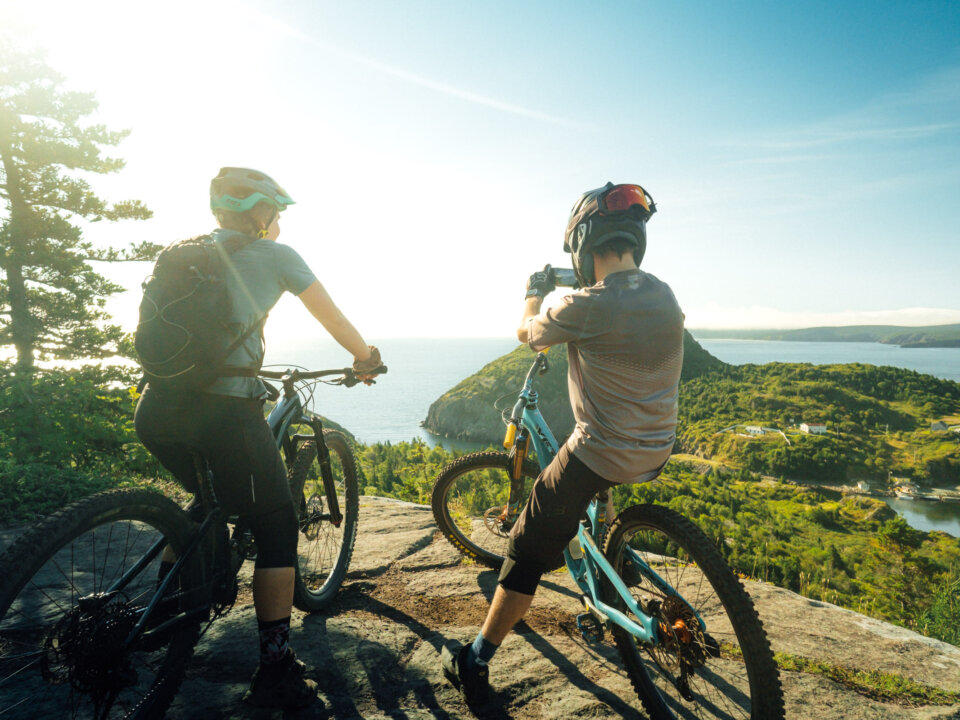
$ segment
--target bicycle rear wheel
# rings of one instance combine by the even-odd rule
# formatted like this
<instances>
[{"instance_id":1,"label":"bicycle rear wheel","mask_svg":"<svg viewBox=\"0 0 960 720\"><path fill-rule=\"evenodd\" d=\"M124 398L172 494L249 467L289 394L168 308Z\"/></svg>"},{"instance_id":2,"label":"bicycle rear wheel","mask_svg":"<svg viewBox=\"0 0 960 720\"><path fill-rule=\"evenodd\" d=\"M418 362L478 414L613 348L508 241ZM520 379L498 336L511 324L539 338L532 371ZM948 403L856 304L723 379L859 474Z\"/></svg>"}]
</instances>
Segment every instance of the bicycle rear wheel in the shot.
<instances>
[{"instance_id":1,"label":"bicycle rear wheel","mask_svg":"<svg viewBox=\"0 0 960 720\"><path fill-rule=\"evenodd\" d=\"M148 640L143 636L124 651L123 644L156 590L160 555L138 567L147 550L158 542L169 544L178 555L185 550L195 527L175 503L148 490L119 490L91 496L38 523L3 553L0 560L5 576L0 595L0 714L2 718L160 718L174 697L199 635L199 621L182 623ZM154 627L161 621L160 611L169 617L202 603L203 581L199 559L188 559L173 584L172 596L157 606ZM104 593L128 572L130 580L114 594Z\"/></svg>"},{"instance_id":2,"label":"bicycle rear wheel","mask_svg":"<svg viewBox=\"0 0 960 720\"><path fill-rule=\"evenodd\" d=\"M640 646L632 635L616 626L612 632L634 689L653 720L672 720L676 718L742 720L776 720L784 718L783 698L777 667L761 623L746 590L708 538L689 520L663 506L640 505L627 508L617 517L608 532L603 552L645 611L659 619L661 643L652 647ZM681 599L657 586L646 569L632 561L628 547L655 573L681 595ZM609 582L603 583L607 603L624 609L624 604Z\"/></svg>"},{"instance_id":3,"label":"bicycle rear wheel","mask_svg":"<svg viewBox=\"0 0 960 720\"><path fill-rule=\"evenodd\" d=\"M317 458L317 442L313 439L306 440L298 450L288 476L299 520L298 560L294 593L294 606L305 612L321 611L334 598L345 578L352 555L358 526L359 498L355 461L346 437L338 431L323 430L323 440L329 452L329 463L342 520L335 525L330 518L330 502L322 479L320 463Z\"/></svg>"},{"instance_id":4,"label":"bicycle rear wheel","mask_svg":"<svg viewBox=\"0 0 960 720\"><path fill-rule=\"evenodd\" d=\"M525 459L522 469L520 486L514 496L514 507L510 513L507 507L510 497L510 458L505 452L480 452L463 456L443 468L435 481L431 498L435 521L446 539L462 554L486 566L497 569L501 567L507 550L509 535L517 514L522 508L539 473L539 467L529 459Z\"/></svg>"}]
</instances>

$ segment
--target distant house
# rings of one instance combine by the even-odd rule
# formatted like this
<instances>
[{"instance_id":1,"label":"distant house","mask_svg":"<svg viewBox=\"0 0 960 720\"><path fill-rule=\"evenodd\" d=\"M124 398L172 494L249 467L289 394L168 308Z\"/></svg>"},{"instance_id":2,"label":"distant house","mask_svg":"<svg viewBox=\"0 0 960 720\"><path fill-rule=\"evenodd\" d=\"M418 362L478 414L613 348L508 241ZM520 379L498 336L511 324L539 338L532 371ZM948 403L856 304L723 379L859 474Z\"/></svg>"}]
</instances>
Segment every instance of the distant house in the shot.
<instances>
[{"instance_id":1,"label":"distant house","mask_svg":"<svg viewBox=\"0 0 960 720\"><path fill-rule=\"evenodd\" d=\"M757 426L747 425L744 429L749 433L753 435L764 435L764 430L761 426Z\"/></svg>"},{"instance_id":2,"label":"distant house","mask_svg":"<svg viewBox=\"0 0 960 720\"><path fill-rule=\"evenodd\" d=\"M942 421L937 421L932 423L930 429L934 432L944 432L949 429L948 425Z\"/></svg>"},{"instance_id":3,"label":"distant house","mask_svg":"<svg viewBox=\"0 0 960 720\"><path fill-rule=\"evenodd\" d=\"M800 426L800 430L805 433L818 435L827 433L826 423L812 422L810 423L802 423Z\"/></svg>"}]
</instances>

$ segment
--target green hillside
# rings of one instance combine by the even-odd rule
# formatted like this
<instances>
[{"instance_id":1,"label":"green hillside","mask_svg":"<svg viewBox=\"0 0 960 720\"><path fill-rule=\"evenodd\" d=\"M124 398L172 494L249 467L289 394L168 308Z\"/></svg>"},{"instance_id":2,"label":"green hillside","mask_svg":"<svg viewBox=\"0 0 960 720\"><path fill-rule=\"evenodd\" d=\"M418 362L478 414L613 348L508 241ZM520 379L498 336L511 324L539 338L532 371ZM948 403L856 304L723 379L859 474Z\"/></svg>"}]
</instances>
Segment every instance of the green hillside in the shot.
<instances>
[{"instance_id":1,"label":"green hillside","mask_svg":"<svg viewBox=\"0 0 960 720\"><path fill-rule=\"evenodd\" d=\"M493 405L500 398L497 408L511 408L535 354L528 346L520 345L513 351L495 360L461 382L434 402L430 407L424 425L427 430L443 436L482 443L498 443L502 438L504 427L500 413ZM538 378L535 387L539 393L541 410L558 438L567 435L573 429L573 419L568 399L566 378L568 366L566 348L557 346L547 353L551 368L547 374ZM725 364L705 351L689 333L685 333L682 379L687 380L723 368Z\"/></svg>"},{"instance_id":2,"label":"green hillside","mask_svg":"<svg viewBox=\"0 0 960 720\"><path fill-rule=\"evenodd\" d=\"M960 384L903 369L856 364L817 366L806 364L726 365L709 354L687 333L682 377L677 451L721 462L732 467L773 476L811 481L844 483L863 479L886 480L890 475L910 477L922 483L950 488L960 485L960 434L930 429L939 420L948 426L960 424ZM534 354L522 345L456 386L432 404L424 427L437 434L482 443L497 443L503 434L503 422L493 403L500 397L499 408L510 408ZM537 380L543 414L560 438L574 427L566 389L567 354L557 347L550 352L551 371ZM810 435L801 431L801 423L826 423L826 435ZM746 428L766 428L760 435Z\"/></svg>"},{"instance_id":3,"label":"green hillside","mask_svg":"<svg viewBox=\"0 0 960 720\"><path fill-rule=\"evenodd\" d=\"M881 325L818 327L789 330L754 329L748 330L693 330L695 336L702 339L737 339L822 342L874 342L898 345L902 347L960 347L960 323L934 326L916 327Z\"/></svg>"}]
</instances>

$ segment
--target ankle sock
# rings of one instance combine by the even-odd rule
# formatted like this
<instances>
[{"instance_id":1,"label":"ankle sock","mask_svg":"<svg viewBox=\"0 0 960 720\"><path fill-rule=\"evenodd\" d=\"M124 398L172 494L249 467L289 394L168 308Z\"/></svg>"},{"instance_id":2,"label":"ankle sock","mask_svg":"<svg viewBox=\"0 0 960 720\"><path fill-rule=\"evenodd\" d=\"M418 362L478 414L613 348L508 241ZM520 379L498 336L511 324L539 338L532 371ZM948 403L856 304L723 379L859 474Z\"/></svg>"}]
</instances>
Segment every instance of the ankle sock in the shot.
<instances>
[{"instance_id":1,"label":"ankle sock","mask_svg":"<svg viewBox=\"0 0 960 720\"><path fill-rule=\"evenodd\" d=\"M493 657L499 646L492 643L484 638L481 630L466 655L466 663L467 669L477 664L487 665Z\"/></svg>"},{"instance_id":2,"label":"ankle sock","mask_svg":"<svg viewBox=\"0 0 960 720\"><path fill-rule=\"evenodd\" d=\"M286 658L289 648L290 616L282 619L269 621L258 621L260 649L260 665L265 666L275 666Z\"/></svg>"}]
</instances>

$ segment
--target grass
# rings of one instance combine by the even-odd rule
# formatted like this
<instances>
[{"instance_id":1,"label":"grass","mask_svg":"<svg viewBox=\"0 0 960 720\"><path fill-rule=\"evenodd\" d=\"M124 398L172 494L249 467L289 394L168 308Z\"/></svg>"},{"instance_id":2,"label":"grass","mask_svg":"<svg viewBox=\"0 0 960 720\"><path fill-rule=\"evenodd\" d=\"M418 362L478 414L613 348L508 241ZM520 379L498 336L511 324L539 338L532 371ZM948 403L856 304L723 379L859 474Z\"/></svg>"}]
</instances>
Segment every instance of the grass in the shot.
<instances>
[{"instance_id":1,"label":"grass","mask_svg":"<svg viewBox=\"0 0 960 720\"><path fill-rule=\"evenodd\" d=\"M945 706L960 705L960 693L948 691L911 680L902 676L886 672L857 670L820 660L815 660L787 653L776 653L774 659L781 670L824 676L833 681L864 696L883 702L893 702L910 706L932 705Z\"/></svg>"},{"instance_id":2,"label":"grass","mask_svg":"<svg viewBox=\"0 0 960 720\"><path fill-rule=\"evenodd\" d=\"M914 681L896 674L879 671L864 671L788 653L776 653L773 658L781 671L798 672L825 677L863 696L882 702L913 706L947 706L960 705L960 693L949 691ZM738 647L723 642L721 649L723 656L742 660L742 653Z\"/></svg>"}]
</instances>

